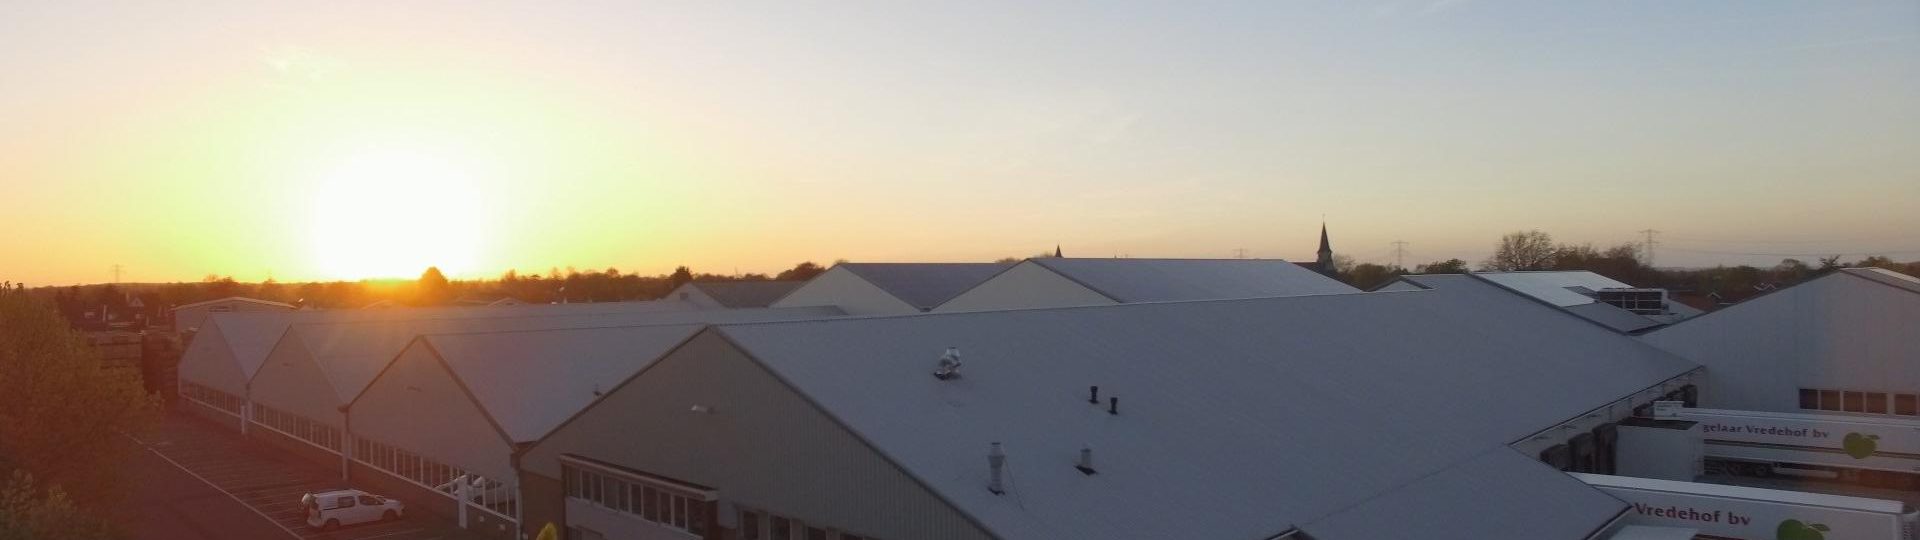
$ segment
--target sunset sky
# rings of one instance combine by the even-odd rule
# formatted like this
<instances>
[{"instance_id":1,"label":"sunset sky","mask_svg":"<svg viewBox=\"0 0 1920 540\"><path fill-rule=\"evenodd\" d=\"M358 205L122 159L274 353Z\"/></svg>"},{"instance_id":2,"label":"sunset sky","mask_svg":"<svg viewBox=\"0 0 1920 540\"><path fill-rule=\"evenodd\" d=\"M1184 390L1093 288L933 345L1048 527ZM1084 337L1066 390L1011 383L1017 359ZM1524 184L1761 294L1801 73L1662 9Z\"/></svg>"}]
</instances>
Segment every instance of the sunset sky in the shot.
<instances>
[{"instance_id":1,"label":"sunset sky","mask_svg":"<svg viewBox=\"0 0 1920 540\"><path fill-rule=\"evenodd\" d=\"M127 281L195 281L208 274L283 281L415 275L432 263L461 278L571 266L662 274L683 263L703 272L773 272L799 261L985 261L1063 247L1068 256L1231 257L1310 259L1323 214L1339 251L1362 261L1393 262L1391 241L1408 241L1407 265L1454 257L1479 262L1502 232L1530 228L1601 246L1636 240L1640 229L1661 230L1658 265L1772 264L1787 255L1874 254L1920 260L1920 2L1506 2L1446 0L1363 2L521 2L1 2L0 14L0 278L43 285L109 281L116 263Z\"/></svg>"}]
</instances>

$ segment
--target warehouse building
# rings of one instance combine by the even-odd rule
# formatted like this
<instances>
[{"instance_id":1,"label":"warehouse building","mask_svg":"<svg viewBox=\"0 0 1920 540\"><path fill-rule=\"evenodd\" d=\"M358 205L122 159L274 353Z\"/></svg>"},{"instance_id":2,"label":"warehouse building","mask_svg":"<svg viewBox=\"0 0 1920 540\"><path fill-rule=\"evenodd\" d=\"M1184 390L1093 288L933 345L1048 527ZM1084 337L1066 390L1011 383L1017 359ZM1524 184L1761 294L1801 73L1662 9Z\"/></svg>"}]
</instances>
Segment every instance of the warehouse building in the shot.
<instances>
[{"instance_id":1,"label":"warehouse building","mask_svg":"<svg viewBox=\"0 0 1920 540\"><path fill-rule=\"evenodd\" d=\"M273 348L249 383L249 435L274 443L306 457L340 467L345 476L348 445L352 433L345 421L347 405L419 334L489 332L721 322L747 322L832 317L842 314L836 307L782 308L778 309L686 310L603 314L484 318L451 318L293 324Z\"/></svg>"},{"instance_id":2,"label":"warehouse building","mask_svg":"<svg viewBox=\"0 0 1920 540\"><path fill-rule=\"evenodd\" d=\"M1882 268L1846 268L1639 336L1646 342L1705 365L1707 382L1700 398L1705 407L1782 412L1828 411L1846 414L1920 416L1920 279Z\"/></svg>"},{"instance_id":3,"label":"warehouse building","mask_svg":"<svg viewBox=\"0 0 1920 540\"><path fill-rule=\"evenodd\" d=\"M414 319L447 318L520 317L542 315L636 313L691 310L692 304L669 301L491 307L401 308L374 310L332 310L212 313L182 353L178 370L178 391L186 411L245 432L249 383L275 345L292 324L308 322L392 321Z\"/></svg>"},{"instance_id":4,"label":"warehouse building","mask_svg":"<svg viewBox=\"0 0 1920 540\"><path fill-rule=\"evenodd\" d=\"M347 422L353 431L350 478L358 485L369 485L432 511L453 515L461 512L451 492L456 479L465 475L475 487L466 506L470 529L501 539L517 534L523 499L518 481L518 452L546 435L559 424L699 331L700 324L535 331L424 335L415 339L349 404Z\"/></svg>"},{"instance_id":5,"label":"warehouse building","mask_svg":"<svg viewBox=\"0 0 1920 540\"><path fill-rule=\"evenodd\" d=\"M1032 258L1017 264L941 304L935 311L973 311L1119 304L1124 303L1233 299L1361 292L1346 284L1288 261L1245 259Z\"/></svg>"},{"instance_id":6,"label":"warehouse building","mask_svg":"<svg viewBox=\"0 0 1920 540\"><path fill-rule=\"evenodd\" d=\"M665 298L673 300L692 303L702 309L736 309L769 307L776 301L788 295L806 282L797 280L780 281L699 281L686 283L670 292Z\"/></svg>"},{"instance_id":7,"label":"warehouse building","mask_svg":"<svg viewBox=\"0 0 1920 540\"><path fill-rule=\"evenodd\" d=\"M1665 290L1634 287L1590 271L1526 271L1522 272L1478 272L1467 274L1472 280L1457 280L1447 277L1461 274L1413 275L1402 276L1373 290L1383 292L1427 289L1443 284L1476 287L1491 286L1548 305L1623 333L1642 332L1698 315L1700 310L1670 299Z\"/></svg>"},{"instance_id":8,"label":"warehouse building","mask_svg":"<svg viewBox=\"0 0 1920 540\"><path fill-rule=\"evenodd\" d=\"M1012 263L839 263L770 305L773 307L838 306L850 315L890 315L919 313L929 311L1010 267Z\"/></svg>"},{"instance_id":9,"label":"warehouse building","mask_svg":"<svg viewBox=\"0 0 1920 540\"><path fill-rule=\"evenodd\" d=\"M250 312L264 311L269 312L283 312L297 310L296 306L284 303L243 297L229 297L183 305L172 308L173 327L176 332L188 332L201 328L209 314L217 313Z\"/></svg>"},{"instance_id":10,"label":"warehouse building","mask_svg":"<svg viewBox=\"0 0 1920 540\"><path fill-rule=\"evenodd\" d=\"M714 326L693 335L519 455L528 532L552 523L570 530L569 538L1040 539L1211 538L1347 540L1414 539L1588 539L1610 524L1626 506L1541 463L1515 443L1578 434L1556 428L1620 401L1653 397L1697 368L1681 358L1511 294L1482 295L1445 287L1421 291L964 313ZM490 349L541 347L501 337ZM567 356L605 354L572 349Z\"/></svg>"}]
</instances>

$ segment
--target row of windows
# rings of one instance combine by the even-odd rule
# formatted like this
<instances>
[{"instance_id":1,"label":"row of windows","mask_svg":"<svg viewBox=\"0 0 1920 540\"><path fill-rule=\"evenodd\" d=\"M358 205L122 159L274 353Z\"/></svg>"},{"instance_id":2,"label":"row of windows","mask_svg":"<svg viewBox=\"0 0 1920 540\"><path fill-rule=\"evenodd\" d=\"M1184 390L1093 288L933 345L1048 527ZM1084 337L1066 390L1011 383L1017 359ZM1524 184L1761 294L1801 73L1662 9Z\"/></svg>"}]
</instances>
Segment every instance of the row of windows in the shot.
<instances>
[{"instance_id":1,"label":"row of windows","mask_svg":"<svg viewBox=\"0 0 1920 540\"><path fill-rule=\"evenodd\" d=\"M457 491L456 479L464 475L471 475L469 471L393 446L356 436L353 442L353 458L357 461L428 488L454 496ZM489 478L472 475L469 493L471 502L510 519L517 514L517 493L511 486Z\"/></svg>"},{"instance_id":2,"label":"row of windows","mask_svg":"<svg viewBox=\"0 0 1920 540\"><path fill-rule=\"evenodd\" d=\"M1893 394L1878 392L1800 388L1799 393L1799 404L1801 409L1912 416L1920 415L1920 397L1913 394Z\"/></svg>"},{"instance_id":3,"label":"row of windows","mask_svg":"<svg viewBox=\"0 0 1920 540\"><path fill-rule=\"evenodd\" d=\"M244 408L244 400L238 396L198 384L181 380L180 385L180 391L183 396L211 407L239 415Z\"/></svg>"},{"instance_id":4,"label":"row of windows","mask_svg":"<svg viewBox=\"0 0 1920 540\"><path fill-rule=\"evenodd\" d=\"M701 497L643 482L638 482L609 475L596 471L563 464L563 476L567 495L665 527L703 537L708 527L708 517L713 510L712 504Z\"/></svg>"},{"instance_id":5,"label":"row of windows","mask_svg":"<svg viewBox=\"0 0 1920 540\"><path fill-rule=\"evenodd\" d=\"M876 540L870 536L859 535L816 524L806 523L799 519L761 511L746 509L740 509L740 540Z\"/></svg>"},{"instance_id":6,"label":"row of windows","mask_svg":"<svg viewBox=\"0 0 1920 540\"><path fill-rule=\"evenodd\" d=\"M253 422L335 452L341 451L342 434L339 429L300 415L289 413L265 406L259 403L253 403Z\"/></svg>"}]
</instances>

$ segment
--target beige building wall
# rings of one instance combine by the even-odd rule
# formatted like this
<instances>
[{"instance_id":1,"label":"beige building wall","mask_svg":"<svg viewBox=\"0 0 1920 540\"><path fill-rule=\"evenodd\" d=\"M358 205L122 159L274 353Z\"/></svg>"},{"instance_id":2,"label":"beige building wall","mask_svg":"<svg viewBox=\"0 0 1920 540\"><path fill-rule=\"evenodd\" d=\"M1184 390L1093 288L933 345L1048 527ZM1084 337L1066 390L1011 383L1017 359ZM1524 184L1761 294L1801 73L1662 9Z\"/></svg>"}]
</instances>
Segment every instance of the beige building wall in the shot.
<instances>
[{"instance_id":1,"label":"beige building wall","mask_svg":"<svg viewBox=\"0 0 1920 540\"><path fill-rule=\"evenodd\" d=\"M849 315L887 315L920 313L919 309L883 290L848 270L836 267L814 278L771 306L775 307L838 306Z\"/></svg>"},{"instance_id":2,"label":"beige building wall","mask_svg":"<svg viewBox=\"0 0 1920 540\"><path fill-rule=\"evenodd\" d=\"M505 480L517 476L511 464L511 446L438 358L422 342L416 341L389 366L349 408L352 436L395 446L489 477Z\"/></svg>"},{"instance_id":3,"label":"beige building wall","mask_svg":"<svg viewBox=\"0 0 1920 540\"><path fill-rule=\"evenodd\" d=\"M726 508L745 508L768 512L847 532L886 539L979 539L990 538L972 522L776 378L714 331L709 329L560 428L521 458L526 472L552 479L560 477L559 455L572 454L680 481L712 487L719 492L723 525L737 522ZM544 524L530 514L529 528ZM538 501L528 507L553 505L548 501Z\"/></svg>"},{"instance_id":4,"label":"beige building wall","mask_svg":"<svg viewBox=\"0 0 1920 540\"><path fill-rule=\"evenodd\" d=\"M1031 261L1025 261L959 295L936 308L935 312L980 311L1015 309L1105 305L1117 304L1112 299Z\"/></svg>"}]
</instances>

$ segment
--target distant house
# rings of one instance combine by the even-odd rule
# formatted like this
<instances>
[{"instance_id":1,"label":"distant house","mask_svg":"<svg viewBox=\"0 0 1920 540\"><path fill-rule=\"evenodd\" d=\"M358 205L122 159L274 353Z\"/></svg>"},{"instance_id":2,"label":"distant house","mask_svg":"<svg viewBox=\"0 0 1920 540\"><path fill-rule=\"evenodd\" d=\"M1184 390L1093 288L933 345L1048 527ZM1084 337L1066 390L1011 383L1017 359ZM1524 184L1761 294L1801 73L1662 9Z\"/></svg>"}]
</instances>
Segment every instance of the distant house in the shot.
<instances>
[{"instance_id":1,"label":"distant house","mask_svg":"<svg viewBox=\"0 0 1920 540\"><path fill-rule=\"evenodd\" d=\"M209 313L266 311L293 311L299 308L291 304L236 296L181 305L173 308L173 323L176 331L183 332L197 329L203 325Z\"/></svg>"},{"instance_id":2,"label":"distant house","mask_svg":"<svg viewBox=\"0 0 1920 540\"><path fill-rule=\"evenodd\" d=\"M850 315L877 315L918 313L929 311L1012 266L1012 263L840 263L772 303L773 307L837 306Z\"/></svg>"},{"instance_id":3,"label":"distant house","mask_svg":"<svg viewBox=\"0 0 1920 540\"><path fill-rule=\"evenodd\" d=\"M1789 412L1811 410L1874 415L1920 416L1920 278L1878 268L1846 268L1644 334L1639 339L1706 366L1706 380L1700 400L1704 405L1718 408Z\"/></svg>"},{"instance_id":4,"label":"distant house","mask_svg":"<svg viewBox=\"0 0 1920 540\"><path fill-rule=\"evenodd\" d=\"M1455 286L1470 287L1490 287L1556 307L1568 313L1624 333L1644 331L1701 314L1701 310L1673 300L1661 289L1637 288L1590 271L1526 271L1522 272L1480 272L1465 274L1439 274L1402 276L1373 290L1386 292Z\"/></svg>"},{"instance_id":5,"label":"distant house","mask_svg":"<svg viewBox=\"0 0 1920 540\"><path fill-rule=\"evenodd\" d=\"M1022 262L941 304L935 311L946 312L1120 304L1125 303L1210 300L1353 293L1361 291L1308 268L1283 260L1229 259L1037 258Z\"/></svg>"},{"instance_id":6,"label":"distant house","mask_svg":"<svg viewBox=\"0 0 1920 540\"><path fill-rule=\"evenodd\" d=\"M784 281L700 281L685 283L671 292L662 299L689 302L706 309L726 308L731 309L769 307L807 282L797 280Z\"/></svg>"}]
</instances>

